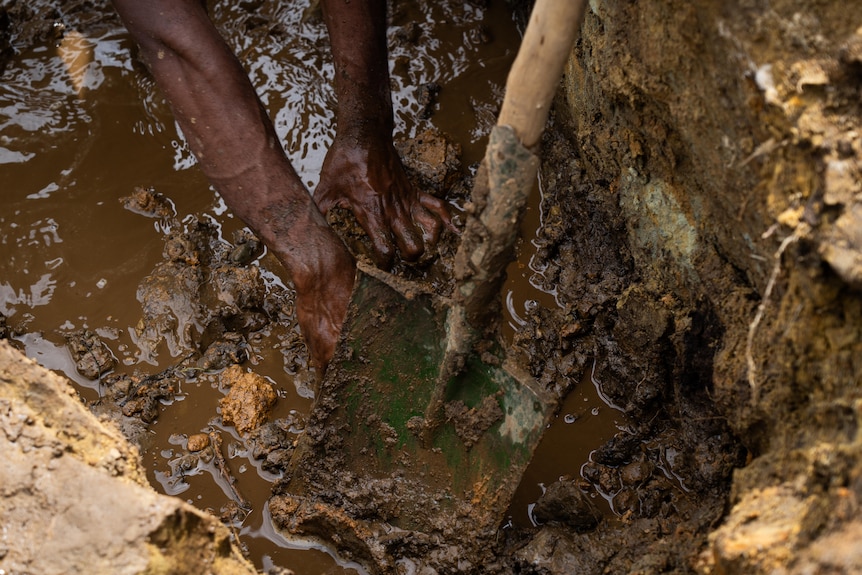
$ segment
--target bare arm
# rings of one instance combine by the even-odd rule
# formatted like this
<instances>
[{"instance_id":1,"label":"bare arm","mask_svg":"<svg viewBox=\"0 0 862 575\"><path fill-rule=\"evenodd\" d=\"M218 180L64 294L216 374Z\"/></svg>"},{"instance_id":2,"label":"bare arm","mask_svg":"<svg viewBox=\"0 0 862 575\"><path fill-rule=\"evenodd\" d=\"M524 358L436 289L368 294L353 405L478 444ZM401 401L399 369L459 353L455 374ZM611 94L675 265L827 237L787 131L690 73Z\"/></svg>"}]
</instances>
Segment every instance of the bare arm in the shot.
<instances>
[{"instance_id":1,"label":"bare arm","mask_svg":"<svg viewBox=\"0 0 862 575\"><path fill-rule=\"evenodd\" d=\"M404 258L410 260L418 258L429 244L436 242L443 225L451 225L445 202L414 189L408 180L392 143L393 117L389 81L386 40L385 0L323 0L324 17L329 33L335 67L335 88L338 102L336 115L337 134L325 160L315 199L324 213L334 206L342 206L350 209L371 239L378 264L385 267L392 262L396 246Z\"/></svg>"},{"instance_id":2,"label":"bare arm","mask_svg":"<svg viewBox=\"0 0 862 575\"><path fill-rule=\"evenodd\" d=\"M353 261L341 242L330 229L287 159L273 127L240 63L213 26L200 0L114 0L115 6L141 50L142 57L169 101L175 116L205 174L233 212L252 228L288 269L296 286L298 319L313 357L319 365L324 365L331 356L345 314L353 279Z\"/></svg>"}]
</instances>

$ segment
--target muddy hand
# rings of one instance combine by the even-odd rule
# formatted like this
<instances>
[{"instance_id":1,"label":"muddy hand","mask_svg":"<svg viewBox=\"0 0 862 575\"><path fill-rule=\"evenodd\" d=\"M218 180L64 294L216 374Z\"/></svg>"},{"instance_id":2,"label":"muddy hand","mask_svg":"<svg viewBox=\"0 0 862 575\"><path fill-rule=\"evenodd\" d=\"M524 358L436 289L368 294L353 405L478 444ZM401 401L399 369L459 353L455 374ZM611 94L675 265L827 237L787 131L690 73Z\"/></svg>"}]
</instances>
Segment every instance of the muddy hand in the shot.
<instances>
[{"instance_id":1,"label":"muddy hand","mask_svg":"<svg viewBox=\"0 0 862 575\"><path fill-rule=\"evenodd\" d=\"M429 194L419 191L410 183L391 141L383 139L371 145L346 144L337 137L325 159L319 184L314 195L315 202L325 215L335 206L350 210L371 240L376 265L387 269L391 266L397 249L403 259L413 261L419 259L425 251L435 245L444 226L454 230L445 202Z\"/></svg>"},{"instance_id":2,"label":"muddy hand","mask_svg":"<svg viewBox=\"0 0 862 575\"><path fill-rule=\"evenodd\" d=\"M329 33L335 71L334 84L337 100L336 119L337 135L326 156L314 200L325 215L333 206L341 206L351 211L370 238L376 264L387 269L391 265L397 249L405 260L416 260L438 239L443 225L451 226L448 210L442 201L415 189L408 180L391 140L394 125L387 57L385 0L365 0L358 2L339 0L322 0L324 19Z\"/></svg>"},{"instance_id":3,"label":"muddy hand","mask_svg":"<svg viewBox=\"0 0 862 575\"><path fill-rule=\"evenodd\" d=\"M276 222L276 231L270 235L268 245L288 269L296 291L296 316L313 364L322 373L332 357L345 319L355 277L355 262L345 246L329 226L310 198L306 196L309 202L299 210L292 206L290 215L276 205L260 212L265 221ZM288 228L279 226L289 218L293 224Z\"/></svg>"},{"instance_id":4,"label":"muddy hand","mask_svg":"<svg viewBox=\"0 0 862 575\"><path fill-rule=\"evenodd\" d=\"M322 258L305 260L307 263L292 266L291 273L296 290L296 310L298 323L303 334L313 363L323 373L334 352L346 314L352 291L355 275L354 261L339 240L337 245L331 245L336 249L330 250Z\"/></svg>"}]
</instances>

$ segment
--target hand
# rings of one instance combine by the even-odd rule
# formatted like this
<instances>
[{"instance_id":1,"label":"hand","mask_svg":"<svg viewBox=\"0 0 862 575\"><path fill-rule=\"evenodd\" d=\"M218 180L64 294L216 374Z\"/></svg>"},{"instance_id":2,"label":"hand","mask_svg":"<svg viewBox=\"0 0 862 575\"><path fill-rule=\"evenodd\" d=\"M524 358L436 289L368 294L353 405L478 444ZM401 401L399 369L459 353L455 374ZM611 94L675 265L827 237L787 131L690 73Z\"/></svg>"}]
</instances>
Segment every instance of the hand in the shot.
<instances>
[{"instance_id":1,"label":"hand","mask_svg":"<svg viewBox=\"0 0 862 575\"><path fill-rule=\"evenodd\" d=\"M437 242L444 225L454 230L445 202L429 194L416 190L407 177L397 153L388 138L379 138L373 143L348 143L345 138L336 137L326 156L314 200L324 215L333 207L342 207L351 211L370 238L376 264L385 269L391 267L397 249L404 260L414 261Z\"/></svg>"},{"instance_id":2,"label":"hand","mask_svg":"<svg viewBox=\"0 0 862 575\"><path fill-rule=\"evenodd\" d=\"M289 249L290 255L281 257L286 261L296 290L296 309L297 319L308 348L312 363L323 373L333 355L347 311L355 278L355 267L353 259L341 241L325 224L307 227L301 234L302 240L300 249Z\"/></svg>"}]
</instances>

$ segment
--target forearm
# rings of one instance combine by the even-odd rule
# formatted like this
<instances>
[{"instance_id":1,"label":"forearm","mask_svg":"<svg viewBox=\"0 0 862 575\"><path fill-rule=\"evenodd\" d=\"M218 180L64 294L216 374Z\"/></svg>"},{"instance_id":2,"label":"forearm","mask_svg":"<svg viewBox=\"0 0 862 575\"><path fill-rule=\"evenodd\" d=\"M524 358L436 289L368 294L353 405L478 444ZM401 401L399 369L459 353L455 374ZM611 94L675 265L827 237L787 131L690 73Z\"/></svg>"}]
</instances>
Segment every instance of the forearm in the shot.
<instances>
[{"instance_id":1,"label":"forearm","mask_svg":"<svg viewBox=\"0 0 862 575\"><path fill-rule=\"evenodd\" d=\"M285 156L275 131L241 65L214 28L198 0L113 0L117 9L140 48L142 56L171 105L176 119L203 171L234 213L256 231L268 245L274 245L278 238L284 239L293 227L317 216L310 197ZM280 257L289 259L292 255L284 252Z\"/></svg>"},{"instance_id":2,"label":"forearm","mask_svg":"<svg viewBox=\"0 0 862 575\"><path fill-rule=\"evenodd\" d=\"M386 37L386 0L322 0L323 12L329 34L335 68L335 87L337 98L337 129L340 137L357 138L391 138L393 127L393 116L390 92Z\"/></svg>"}]
</instances>

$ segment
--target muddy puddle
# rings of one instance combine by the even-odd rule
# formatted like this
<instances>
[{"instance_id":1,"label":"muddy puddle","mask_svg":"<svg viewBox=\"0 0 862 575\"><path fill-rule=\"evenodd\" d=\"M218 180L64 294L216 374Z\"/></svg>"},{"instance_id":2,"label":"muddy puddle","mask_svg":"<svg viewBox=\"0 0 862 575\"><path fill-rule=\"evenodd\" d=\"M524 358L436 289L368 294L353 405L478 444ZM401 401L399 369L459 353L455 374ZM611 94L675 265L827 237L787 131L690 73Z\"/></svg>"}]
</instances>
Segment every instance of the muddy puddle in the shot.
<instances>
[{"instance_id":1,"label":"muddy puddle","mask_svg":"<svg viewBox=\"0 0 862 575\"><path fill-rule=\"evenodd\" d=\"M360 566L336 560L330 552L288 542L272 530L266 505L272 484L284 470L270 450L262 457L235 428L222 422L220 400L229 392L220 377L225 365L240 361L269 383L278 400L268 416L283 442L295 441L312 403L314 383L293 317L291 285L280 266L263 248L247 245L242 224L228 212L197 169L158 91L131 54L134 48L106 2L57 8L37 2L29 9L27 29L10 29L14 55L7 61L0 85L0 179L3 183L3 208L0 212L0 308L16 345L41 364L68 376L97 413L124 414L125 430L140 445L151 482L160 491L180 497L219 516L234 528L257 567L283 566L305 573L362 572ZM397 137L407 139L434 128L459 147L464 174L481 158L486 134L494 121L506 73L517 47L518 33L510 7L500 0L486 3L398 3L389 27ZM245 62L303 181L312 189L332 133L333 95L328 83L332 71L323 23L313 16L303 23L303 5L270 2L248 3L216 2L210 14ZM569 397L548 432L511 505L509 526L534 526L533 505L547 486L563 478L580 478L592 451L627 426L622 413L608 404L594 363ZM539 185L524 224L524 242L505 289L509 340L537 308L561 305L536 262L535 233L544 223ZM189 257L205 276L192 278L196 299L182 299L176 279L189 271ZM208 436L210 451L191 451L191 437ZM597 507L612 516L611 504L594 490ZM221 357L206 355L217 344L226 346ZM229 286L220 291L209 288L214 278ZM457 212L464 196L451 199ZM159 209L145 203L155 197Z\"/></svg>"}]
</instances>

